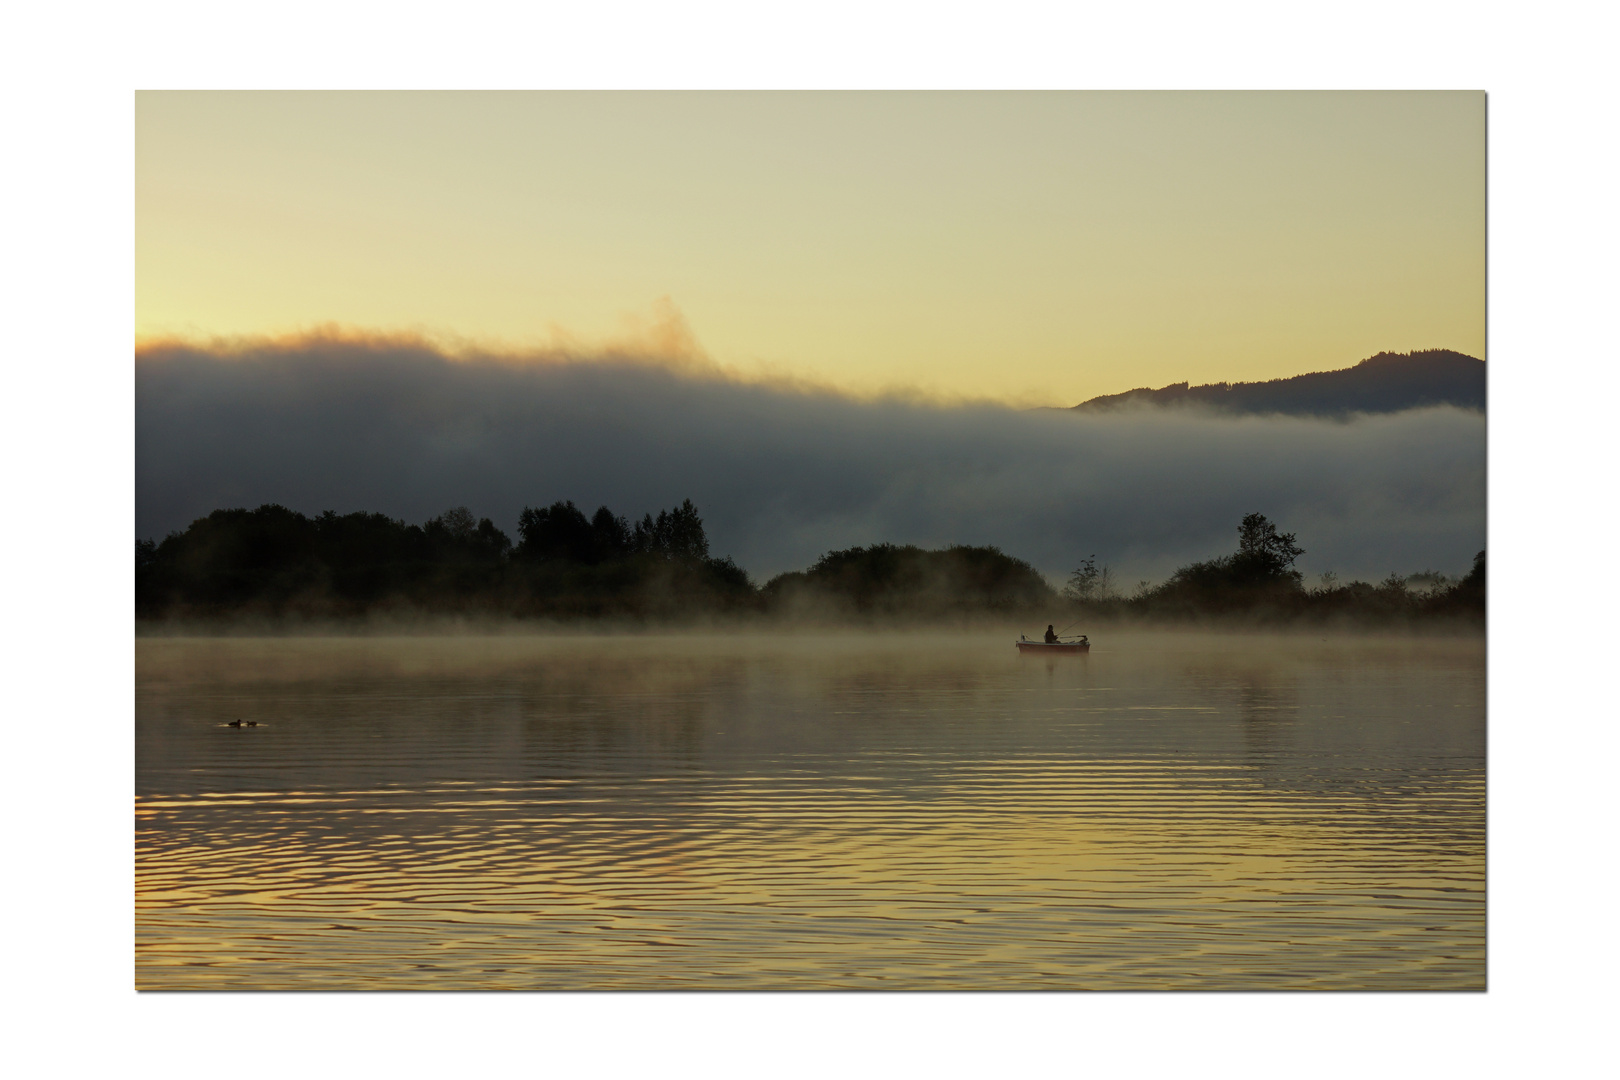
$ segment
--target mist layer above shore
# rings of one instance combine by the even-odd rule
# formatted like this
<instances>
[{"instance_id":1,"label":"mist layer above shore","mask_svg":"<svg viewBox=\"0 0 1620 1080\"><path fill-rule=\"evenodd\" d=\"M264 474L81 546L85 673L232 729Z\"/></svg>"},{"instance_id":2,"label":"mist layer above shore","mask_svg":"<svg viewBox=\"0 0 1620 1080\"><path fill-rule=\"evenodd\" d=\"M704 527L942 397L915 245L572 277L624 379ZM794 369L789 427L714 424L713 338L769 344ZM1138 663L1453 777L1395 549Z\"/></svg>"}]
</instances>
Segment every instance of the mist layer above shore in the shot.
<instances>
[{"instance_id":1,"label":"mist layer above shore","mask_svg":"<svg viewBox=\"0 0 1620 1080\"><path fill-rule=\"evenodd\" d=\"M416 522L463 503L512 532L521 508L566 499L634 514L691 498L703 512L715 554L732 556L757 579L806 566L827 550L877 542L997 545L1059 580L1087 554L1110 563L1123 580L1163 576L1176 566L1229 548L1231 522L1256 509L1309 541L1301 569L1367 577L1428 567L1459 574L1485 542L1485 445L1483 416L1445 407L1348 421L1144 413L1086 416L985 405L944 407L897 399L859 402L830 393L744 383L621 357L558 361L462 360L413 344L312 340L219 351L186 347L150 348L137 358L137 535L159 537L218 507L279 503L306 512L365 508Z\"/></svg>"}]
</instances>

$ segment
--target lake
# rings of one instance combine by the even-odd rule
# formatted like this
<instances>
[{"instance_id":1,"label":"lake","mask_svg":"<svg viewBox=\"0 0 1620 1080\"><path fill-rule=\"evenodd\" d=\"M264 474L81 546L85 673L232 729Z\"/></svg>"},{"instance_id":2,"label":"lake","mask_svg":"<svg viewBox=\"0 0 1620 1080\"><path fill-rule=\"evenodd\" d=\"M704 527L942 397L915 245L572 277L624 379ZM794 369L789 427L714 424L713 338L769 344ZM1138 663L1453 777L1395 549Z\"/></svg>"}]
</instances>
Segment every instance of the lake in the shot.
<instances>
[{"instance_id":1,"label":"lake","mask_svg":"<svg viewBox=\"0 0 1620 1080\"><path fill-rule=\"evenodd\" d=\"M145 990L1283 990L1484 990L1486 979L1486 675L1484 639L1350 636L1098 632L1089 656L1020 658L1009 634L138 638L136 642L136 987Z\"/></svg>"}]
</instances>

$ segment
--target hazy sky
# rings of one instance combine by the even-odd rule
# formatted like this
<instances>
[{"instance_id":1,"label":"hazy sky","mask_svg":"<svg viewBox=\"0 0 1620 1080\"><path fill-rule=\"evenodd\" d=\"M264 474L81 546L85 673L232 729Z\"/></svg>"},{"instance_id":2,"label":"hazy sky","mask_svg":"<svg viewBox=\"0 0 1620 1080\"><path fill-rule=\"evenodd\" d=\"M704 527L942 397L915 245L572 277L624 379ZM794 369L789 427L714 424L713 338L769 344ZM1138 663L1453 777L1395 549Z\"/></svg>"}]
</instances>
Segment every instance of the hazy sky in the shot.
<instances>
[{"instance_id":1,"label":"hazy sky","mask_svg":"<svg viewBox=\"0 0 1620 1080\"><path fill-rule=\"evenodd\" d=\"M645 353L700 355L744 375L787 376L862 394L895 387L1029 404L1065 404L1142 385L1269 378L1347 366L1378 351L1444 347L1484 357L1484 95L1478 92L1006 93L353 93L141 92L136 101L136 332L139 337L281 334L327 323L529 349L562 348L593 356L612 343L646 343Z\"/></svg>"}]
</instances>

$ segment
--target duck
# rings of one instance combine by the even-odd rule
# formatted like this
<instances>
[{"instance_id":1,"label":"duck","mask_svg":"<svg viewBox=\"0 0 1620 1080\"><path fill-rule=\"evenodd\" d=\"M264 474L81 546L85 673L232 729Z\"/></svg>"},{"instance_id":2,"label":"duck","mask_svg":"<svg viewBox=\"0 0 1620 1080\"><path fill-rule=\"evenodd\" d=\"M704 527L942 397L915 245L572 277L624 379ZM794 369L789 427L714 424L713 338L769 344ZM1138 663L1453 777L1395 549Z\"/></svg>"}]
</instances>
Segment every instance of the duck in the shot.
<instances>
[{"instance_id":1,"label":"duck","mask_svg":"<svg viewBox=\"0 0 1620 1080\"><path fill-rule=\"evenodd\" d=\"M225 726L238 727L242 727L245 723L240 719L236 719L230 722Z\"/></svg>"},{"instance_id":2,"label":"duck","mask_svg":"<svg viewBox=\"0 0 1620 1080\"><path fill-rule=\"evenodd\" d=\"M246 726L251 727L255 727L259 725L257 721L250 720L246 722Z\"/></svg>"}]
</instances>

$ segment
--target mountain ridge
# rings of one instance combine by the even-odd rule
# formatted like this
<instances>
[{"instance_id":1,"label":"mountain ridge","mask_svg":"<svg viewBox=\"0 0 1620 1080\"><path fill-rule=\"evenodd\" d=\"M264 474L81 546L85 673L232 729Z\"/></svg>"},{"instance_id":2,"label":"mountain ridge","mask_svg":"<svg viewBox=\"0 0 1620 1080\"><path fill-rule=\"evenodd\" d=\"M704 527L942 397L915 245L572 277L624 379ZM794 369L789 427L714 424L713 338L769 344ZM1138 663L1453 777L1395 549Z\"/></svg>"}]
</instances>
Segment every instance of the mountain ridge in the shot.
<instances>
[{"instance_id":1,"label":"mountain ridge","mask_svg":"<svg viewBox=\"0 0 1620 1080\"><path fill-rule=\"evenodd\" d=\"M1066 411L1105 412L1144 407L1193 407L1240 414L1278 414L1341 417L1356 413L1392 413L1410 409L1447 405L1484 412L1486 395L1485 361L1450 350L1434 349L1404 353L1381 352L1350 367L1258 382L1215 383L1190 386L1186 381L1155 389L1145 387L1089 399Z\"/></svg>"}]
</instances>

